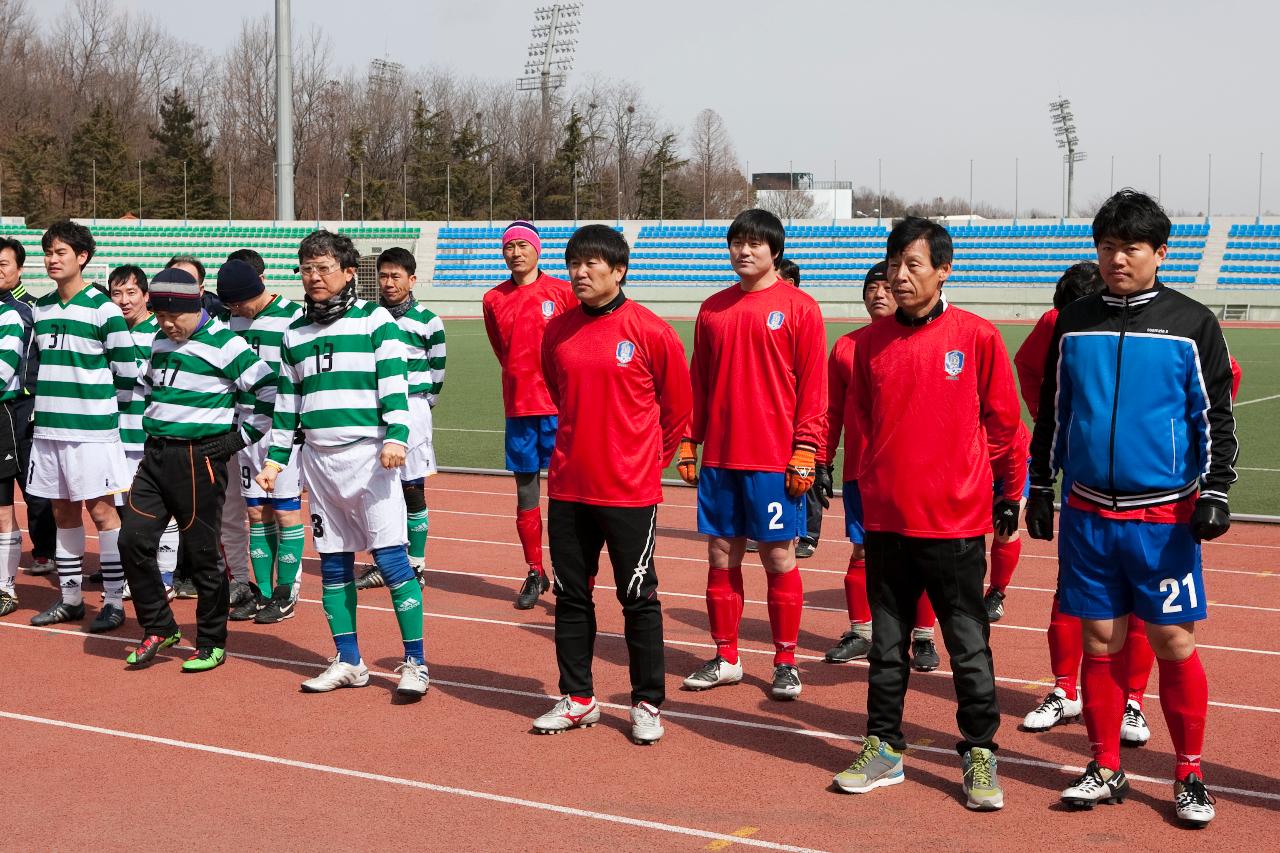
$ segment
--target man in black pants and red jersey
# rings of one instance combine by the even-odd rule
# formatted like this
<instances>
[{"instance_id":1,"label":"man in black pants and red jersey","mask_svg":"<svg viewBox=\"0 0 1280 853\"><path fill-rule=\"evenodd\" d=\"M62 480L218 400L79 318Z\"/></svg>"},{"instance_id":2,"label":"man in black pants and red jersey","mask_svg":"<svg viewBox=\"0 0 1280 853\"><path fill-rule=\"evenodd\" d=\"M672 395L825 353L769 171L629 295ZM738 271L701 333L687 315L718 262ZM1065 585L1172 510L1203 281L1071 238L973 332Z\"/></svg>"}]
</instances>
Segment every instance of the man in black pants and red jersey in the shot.
<instances>
[{"instance_id":1,"label":"man in black pants and red jersey","mask_svg":"<svg viewBox=\"0 0 1280 853\"><path fill-rule=\"evenodd\" d=\"M663 501L661 473L687 431L692 409L692 392L685 352L674 330L645 307L627 300L622 290L629 264L628 244L613 228L590 224L576 231L567 244L565 257L578 306L552 319L547 326L540 356L547 387L560 415L548 476L548 534L554 574L556 651L562 700L532 723L536 733L551 734L596 724L600 716L590 672L597 624L591 582L598 570L601 548L607 543L623 615L630 663L632 739L640 745L655 743L664 733L658 708L665 698L662 617L653 562L657 505Z\"/></svg>"},{"instance_id":2,"label":"man in black pants and red jersey","mask_svg":"<svg viewBox=\"0 0 1280 853\"><path fill-rule=\"evenodd\" d=\"M997 778L994 739L999 723L987 611L983 603L986 532L1016 530L1026 467L1025 449L1018 440L1020 406L1009 358L998 331L989 321L949 305L941 290L952 269L953 246L946 228L925 219L910 216L894 227L887 240L888 279L898 306L892 318L871 325L861 337L854 354L851 385L867 390L848 412L850 433L867 437L857 476L864 512L867 590L874 624L869 660L867 738L854 764L834 778L837 787L855 794L902 782L905 742L901 725L910 668L907 653L921 590L926 591L940 622L953 673L967 807L977 810L1001 809L1004 797ZM990 484L993 470L1005 486L992 511Z\"/></svg>"}]
</instances>

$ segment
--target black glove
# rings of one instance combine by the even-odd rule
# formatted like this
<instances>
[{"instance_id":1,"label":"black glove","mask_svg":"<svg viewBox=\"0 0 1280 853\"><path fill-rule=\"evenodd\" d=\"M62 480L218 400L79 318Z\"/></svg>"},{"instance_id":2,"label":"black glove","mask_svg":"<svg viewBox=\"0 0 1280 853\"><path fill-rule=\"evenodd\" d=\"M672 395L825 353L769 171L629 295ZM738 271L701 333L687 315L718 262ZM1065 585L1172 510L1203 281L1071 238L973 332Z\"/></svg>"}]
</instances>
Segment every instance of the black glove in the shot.
<instances>
[{"instance_id":1,"label":"black glove","mask_svg":"<svg viewBox=\"0 0 1280 853\"><path fill-rule=\"evenodd\" d=\"M830 507L830 499L834 497L833 464L819 464L816 470L815 477L814 492L824 509Z\"/></svg>"},{"instance_id":2,"label":"black glove","mask_svg":"<svg viewBox=\"0 0 1280 853\"><path fill-rule=\"evenodd\" d=\"M238 429L202 442L199 446L198 451L210 459L224 462L247 445Z\"/></svg>"},{"instance_id":3,"label":"black glove","mask_svg":"<svg viewBox=\"0 0 1280 853\"><path fill-rule=\"evenodd\" d=\"M1019 502L1000 497L993 505L993 524L996 534L1007 537L1012 535L1018 531Z\"/></svg>"},{"instance_id":4,"label":"black glove","mask_svg":"<svg viewBox=\"0 0 1280 853\"><path fill-rule=\"evenodd\" d=\"M1207 541L1215 539L1224 534L1229 529L1231 522L1229 509L1223 502L1200 497L1196 502L1190 521L1191 532L1197 541Z\"/></svg>"},{"instance_id":5,"label":"black glove","mask_svg":"<svg viewBox=\"0 0 1280 853\"><path fill-rule=\"evenodd\" d=\"M1054 514L1052 489L1041 487L1033 487L1026 506L1025 517L1028 533L1031 538L1046 541L1052 541L1054 537L1053 532L1053 518Z\"/></svg>"}]
</instances>

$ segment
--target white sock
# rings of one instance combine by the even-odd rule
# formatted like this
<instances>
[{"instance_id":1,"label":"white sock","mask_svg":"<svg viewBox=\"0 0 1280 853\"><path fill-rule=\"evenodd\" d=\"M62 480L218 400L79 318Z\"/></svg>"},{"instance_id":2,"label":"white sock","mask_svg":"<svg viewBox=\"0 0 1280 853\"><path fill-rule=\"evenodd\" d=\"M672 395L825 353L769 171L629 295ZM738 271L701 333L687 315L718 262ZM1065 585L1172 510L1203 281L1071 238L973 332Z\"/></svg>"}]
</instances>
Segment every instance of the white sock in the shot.
<instances>
[{"instance_id":1,"label":"white sock","mask_svg":"<svg viewBox=\"0 0 1280 853\"><path fill-rule=\"evenodd\" d=\"M177 564L179 541L179 533L176 521L171 520L165 528L159 541L159 546L157 554L157 563L162 574L167 573L171 576Z\"/></svg>"},{"instance_id":2,"label":"white sock","mask_svg":"<svg viewBox=\"0 0 1280 853\"><path fill-rule=\"evenodd\" d=\"M15 579L22 551L22 536L21 531L14 531L9 533L0 533L0 590L11 595L15 594Z\"/></svg>"},{"instance_id":3,"label":"white sock","mask_svg":"<svg viewBox=\"0 0 1280 853\"><path fill-rule=\"evenodd\" d=\"M104 605L112 605L123 608L124 573L119 552L120 527L110 530L100 530L99 536L100 567L103 575Z\"/></svg>"},{"instance_id":4,"label":"white sock","mask_svg":"<svg viewBox=\"0 0 1280 853\"><path fill-rule=\"evenodd\" d=\"M79 605L83 603L82 590L82 564L85 545L85 531L83 526L72 528L57 528L56 533L55 559L63 603L70 605Z\"/></svg>"}]
</instances>

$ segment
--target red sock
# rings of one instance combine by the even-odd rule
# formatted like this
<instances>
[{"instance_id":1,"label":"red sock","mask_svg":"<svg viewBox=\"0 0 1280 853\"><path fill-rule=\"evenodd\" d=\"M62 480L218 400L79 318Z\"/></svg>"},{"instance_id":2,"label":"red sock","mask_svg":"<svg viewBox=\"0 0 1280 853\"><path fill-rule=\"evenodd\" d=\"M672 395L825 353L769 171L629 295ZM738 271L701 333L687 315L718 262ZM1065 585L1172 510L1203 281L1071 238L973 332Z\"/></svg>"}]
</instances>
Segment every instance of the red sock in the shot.
<instances>
[{"instance_id":1,"label":"red sock","mask_svg":"<svg viewBox=\"0 0 1280 853\"><path fill-rule=\"evenodd\" d=\"M706 599L711 636L716 645L718 654L730 663L738 663L738 629L741 610L741 594L735 591L731 579L734 569L709 568L706 593ZM740 584L741 576L740 566L737 571Z\"/></svg>"},{"instance_id":2,"label":"red sock","mask_svg":"<svg viewBox=\"0 0 1280 853\"><path fill-rule=\"evenodd\" d=\"M919 600L917 606L914 628L921 630L927 629L931 630L936 622L936 616L928 596L927 592L922 592Z\"/></svg>"},{"instance_id":3,"label":"red sock","mask_svg":"<svg viewBox=\"0 0 1280 853\"><path fill-rule=\"evenodd\" d=\"M1082 627L1079 618L1061 613L1058 598L1055 593L1051 614L1051 620L1048 630L1048 642L1052 673L1055 678L1055 686L1062 689L1068 699L1073 700L1077 699L1077 678L1081 668L1081 662L1083 654Z\"/></svg>"},{"instance_id":4,"label":"red sock","mask_svg":"<svg viewBox=\"0 0 1280 853\"><path fill-rule=\"evenodd\" d=\"M589 696L571 696L570 698L575 702L581 705L586 705L591 703L593 697Z\"/></svg>"},{"instance_id":5,"label":"red sock","mask_svg":"<svg viewBox=\"0 0 1280 853\"><path fill-rule=\"evenodd\" d=\"M1008 542L1004 542L993 539L990 554L990 589L998 590L1003 593L1011 580L1021 555L1023 541L1019 538Z\"/></svg>"},{"instance_id":6,"label":"red sock","mask_svg":"<svg viewBox=\"0 0 1280 853\"><path fill-rule=\"evenodd\" d=\"M524 558L530 569L545 575L542 557L542 538L543 524L539 506L524 510L518 510L516 518L516 525L518 534L523 550Z\"/></svg>"},{"instance_id":7,"label":"red sock","mask_svg":"<svg viewBox=\"0 0 1280 853\"><path fill-rule=\"evenodd\" d=\"M803 606L803 588L800 573L797 567L784 573L767 572L767 601L770 626L775 648L774 665L795 664L795 653Z\"/></svg>"},{"instance_id":8,"label":"red sock","mask_svg":"<svg viewBox=\"0 0 1280 853\"><path fill-rule=\"evenodd\" d=\"M1115 771L1120 768L1120 735L1125 701L1124 688L1126 677L1123 655L1097 655L1085 654L1082 661L1083 713L1094 759L1102 767Z\"/></svg>"},{"instance_id":9,"label":"red sock","mask_svg":"<svg viewBox=\"0 0 1280 853\"><path fill-rule=\"evenodd\" d=\"M845 598L850 621L856 623L867 623L871 621L871 614L866 589L865 559L854 559L851 555L844 581Z\"/></svg>"},{"instance_id":10,"label":"red sock","mask_svg":"<svg viewBox=\"0 0 1280 853\"><path fill-rule=\"evenodd\" d=\"M1201 774L1200 764L1208 702L1208 690L1206 674L1197 651L1193 651L1190 657L1181 661L1159 660L1159 694L1164 715L1175 750L1176 759L1175 778L1184 781L1188 773L1195 772Z\"/></svg>"},{"instance_id":11,"label":"red sock","mask_svg":"<svg viewBox=\"0 0 1280 853\"><path fill-rule=\"evenodd\" d=\"M734 594L735 608L734 626L740 625L744 610L745 602L744 585L741 565L729 568L729 581Z\"/></svg>"},{"instance_id":12,"label":"red sock","mask_svg":"<svg viewBox=\"0 0 1280 853\"><path fill-rule=\"evenodd\" d=\"M1141 707L1151 671L1155 662L1155 656L1146 633L1145 623L1135 615L1130 614L1126 641L1123 649L1128 675L1126 682L1126 700L1135 702Z\"/></svg>"}]
</instances>

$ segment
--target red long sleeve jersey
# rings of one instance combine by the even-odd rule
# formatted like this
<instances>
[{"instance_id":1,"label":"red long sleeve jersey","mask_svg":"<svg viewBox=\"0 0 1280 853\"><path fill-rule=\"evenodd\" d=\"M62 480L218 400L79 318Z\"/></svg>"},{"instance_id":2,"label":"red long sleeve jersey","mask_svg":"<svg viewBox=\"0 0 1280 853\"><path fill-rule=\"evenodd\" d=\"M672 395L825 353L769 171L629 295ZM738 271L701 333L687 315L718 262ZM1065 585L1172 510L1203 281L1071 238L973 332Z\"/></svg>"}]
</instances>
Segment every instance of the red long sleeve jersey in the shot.
<instances>
[{"instance_id":1,"label":"red long sleeve jersey","mask_svg":"<svg viewBox=\"0 0 1280 853\"><path fill-rule=\"evenodd\" d=\"M867 392L858 394L848 429L867 437L857 476L864 508L866 530L926 538L960 538L982 535L992 530L991 503L992 474L1003 479L1005 497L1020 500L1026 476L1025 447L1018 440L1020 412L1012 370L1000 334L990 322L970 313L947 305L939 316L924 325L908 326L894 319L872 324L859 339L854 355L853 382Z\"/></svg>"},{"instance_id":2,"label":"red long sleeve jersey","mask_svg":"<svg viewBox=\"0 0 1280 853\"><path fill-rule=\"evenodd\" d=\"M542 346L542 365L551 397L559 409L559 424L548 474L548 494L553 499L591 504L623 507L648 506L662 502L661 472L673 456L688 427L692 403L685 351L674 329L640 304L628 300L608 315L592 317L578 307L549 322Z\"/></svg>"},{"instance_id":3,"label":"red long sleeve jersey","mask_svg":"<svg viewBox=\"0 0 1280 853\"><path fill-rule=\"evenodd\" d=\"M557 410L548 393L540 364L541 347L546 326L551 319L578 305L568 282L543 274L528 285L518 286L510 279L486 292L483 298L483 318L491 346L500 364L505 415L511 417L556 415Z\"/></svg>"},{"instance_id":4,"label":"red long sleeve jersey","mask_svg":"<svg viewBox=\"0 0 1280 853\"><path fill-rule=\"evenodd\" d=\"M804 443L820 450L824 439L827 392L825 329L819 305L810 295L779 280L764 290L746 293L737 284L715 294L704 302L697 316L692 364L693 416L690 438L703 445L702 464L720 468L772 472L785 471L795 444Z\"/></svg>"},{"instance_id":5,"label":"red long sleeve jersey","mask_svg":"<svg viewBox=\"0 0 1280 853\"><path fill-rule=\"evenodd\" d=\"M822 457L826 462L832 462L839 447L841 433L845 425L852 422L850 408L854 403L858 390L852 383L853 360L858 340L871 326L863 326L840 337L833 346L828 363L828 397L826 441ZM849 429L845 434L845 453L841 482L848 482L856 480L860 459L866 443L864 435Z\"/></svg>"},{"instance_id":6,"label":"red long sleeve jersey","mask_svg":"<svg viewBox=\"0 0 1280 853\"><path fill-rule=\"evenodd\" d=\"M1054 308L1045 312L1039 319L1031 332L1016 352L1014 360L1021 396L1027 407L1033 423L1037 417L1046 360L1059 310Z\"/></svg>"}]
</instances>

